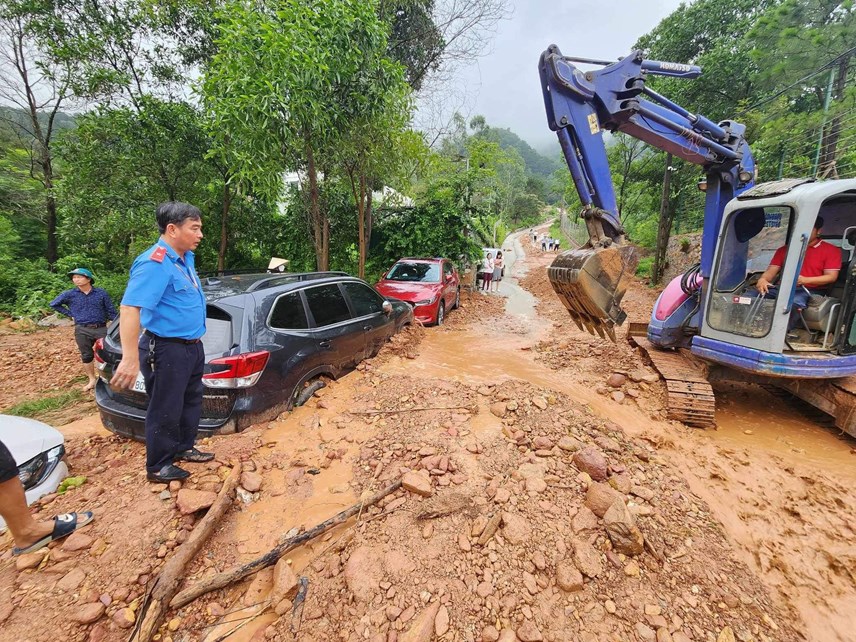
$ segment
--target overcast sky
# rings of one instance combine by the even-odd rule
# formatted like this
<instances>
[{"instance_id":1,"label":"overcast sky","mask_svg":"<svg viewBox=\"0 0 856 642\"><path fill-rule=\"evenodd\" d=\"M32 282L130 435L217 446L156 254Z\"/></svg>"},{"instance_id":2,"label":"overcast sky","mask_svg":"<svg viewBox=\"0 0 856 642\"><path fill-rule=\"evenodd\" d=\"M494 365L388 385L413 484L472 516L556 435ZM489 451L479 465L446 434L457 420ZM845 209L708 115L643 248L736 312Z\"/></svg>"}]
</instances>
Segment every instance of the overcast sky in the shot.
<instances>
[{"instance_id":1,"label":"overcast sky","mask_svg":"<svg viewBox=\"0 0 856 642\"><path fill-rule=\"evenodd\" d=\"M483 114L491 126L508 127L540 151L556 138L547 126L537 69L539 55L549 44L557 44L565 55L614 60L628 53L638 38L649 31L681 4L678 0L528 0L513 0L514 12L511 18L500 23L493 44L493 52L460 74L461 82L467 89L467 105L464 109L470 115Z\"/></svg>"}]
</instances>

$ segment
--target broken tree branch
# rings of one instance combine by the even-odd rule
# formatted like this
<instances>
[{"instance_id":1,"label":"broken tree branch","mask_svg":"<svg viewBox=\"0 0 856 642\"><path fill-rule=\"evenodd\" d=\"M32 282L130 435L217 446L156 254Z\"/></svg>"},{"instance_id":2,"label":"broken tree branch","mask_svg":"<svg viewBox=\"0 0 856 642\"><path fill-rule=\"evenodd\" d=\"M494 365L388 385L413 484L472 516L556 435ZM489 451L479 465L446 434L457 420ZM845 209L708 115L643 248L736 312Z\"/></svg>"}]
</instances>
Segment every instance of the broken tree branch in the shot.
<instances>
[{"instance_id":1,"label":"broken tree branch","mask_svg":"<svg viewBox=\"0 0 856 642\"><path fill-rule=\"evenodd\" d=\"M157 631L164 615L184 576L185 567L193 559L228 509L241 475L242 466L239 461L233 468L223 485L214 503L192 531L189 537L175 552L166 563L151 589L145 604L137 620L137 624L128 642L149 642Z\"/></svg>"},{"instance_id":2,"label":"broken tree branch","mask_svg":"<svg viewBox=\"0 0 856 642\"><path fill-rule=\"evenodd\" d=\"M365 500L357 503L311 529L284 541L262 556L244 564L205 579L187 588L175 595L170 604L170 608L181 608L202 595L229 585L276 563L284 554L317 537L333 527L343 523L367 507L376 503L401 487L401 481L398 480Z\"/></svg>"}]
</instances>

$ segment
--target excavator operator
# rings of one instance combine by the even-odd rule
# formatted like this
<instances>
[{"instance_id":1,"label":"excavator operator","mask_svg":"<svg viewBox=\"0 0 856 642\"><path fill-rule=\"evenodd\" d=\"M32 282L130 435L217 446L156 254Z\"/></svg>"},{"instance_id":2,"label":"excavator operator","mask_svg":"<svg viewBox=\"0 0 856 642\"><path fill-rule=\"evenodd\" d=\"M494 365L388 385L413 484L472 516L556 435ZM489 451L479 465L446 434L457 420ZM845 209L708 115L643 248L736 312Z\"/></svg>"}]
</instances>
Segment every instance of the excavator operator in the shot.
<instances>
[{"instance_id":1,"label":"excavator operator","mask_svg":"<svg viewBox=\"0 0 856 642\"><path fill-rule=\"evenodd\" d=\"M823 217L818 216L809 239L797 283L793 301L795 310L802 310L806 308L811 295L824 295L826 287L836 282L841 266L841 252L837 247L820 239L819 235L824 223ZM768 267L756 283L756 287L761 295L775 297L777 290L772 282L779 273L783 264L787 246L781 246L775 253ZM792 313L788 328L793 331L799 320L798 314Z\"/></svg>"}]
</instances>

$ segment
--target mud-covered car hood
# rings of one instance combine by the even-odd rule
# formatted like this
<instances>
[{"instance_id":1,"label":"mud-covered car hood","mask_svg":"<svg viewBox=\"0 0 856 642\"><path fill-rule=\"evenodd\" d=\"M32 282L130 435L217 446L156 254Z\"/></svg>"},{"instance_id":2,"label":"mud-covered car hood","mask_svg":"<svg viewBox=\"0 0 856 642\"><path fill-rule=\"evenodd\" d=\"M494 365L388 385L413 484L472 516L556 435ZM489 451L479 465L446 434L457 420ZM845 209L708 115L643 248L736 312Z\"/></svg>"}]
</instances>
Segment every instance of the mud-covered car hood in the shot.
<instances>
[{"instance_id":1,"label":"mud-covered car hood","mask_svg":"<svg viewBox=\"0 0 856 642\"><path fill-rule=\"evenodd\" d=\"M21 465L42 453L64 443L64 437L59 431L44 423L32 419L16 416L0 415L0 439L13 455L17 465Z\"/></svg>"}]
</instances>

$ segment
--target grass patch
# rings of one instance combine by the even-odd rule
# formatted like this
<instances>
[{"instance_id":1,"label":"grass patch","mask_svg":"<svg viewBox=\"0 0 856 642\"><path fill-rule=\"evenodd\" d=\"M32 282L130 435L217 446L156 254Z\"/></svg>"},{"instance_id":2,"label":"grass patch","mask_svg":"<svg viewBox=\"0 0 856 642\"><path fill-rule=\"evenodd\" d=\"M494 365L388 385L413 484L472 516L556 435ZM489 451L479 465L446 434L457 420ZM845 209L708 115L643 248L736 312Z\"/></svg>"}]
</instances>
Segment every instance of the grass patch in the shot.
<instances>
[{"instance_id":1,"label":"grass patch","mask_svg":"<svg viewBox=\"0 0 856 642\"><path fill-rule=\"evenodd\" d=\"M25 401L10 407L4 410L4 414L12 415L31 418L35 418L53 412L64 409L69 406L76 404L84 400L84 393L80 390L69 390L56 395Z\"/></svg>"},{"instance_id":2,"label":"grass patch","mask_svg":"<svg viewBox=\"0 0 856 642\"><path fill-rule=\"evenodd\" d=\"M654 261L654 256L649 256L647 257L643 257L639 262L636 271L636 275L642 278L650 278L652 274L652 270Z\"/></svg>"}]
</instances>

